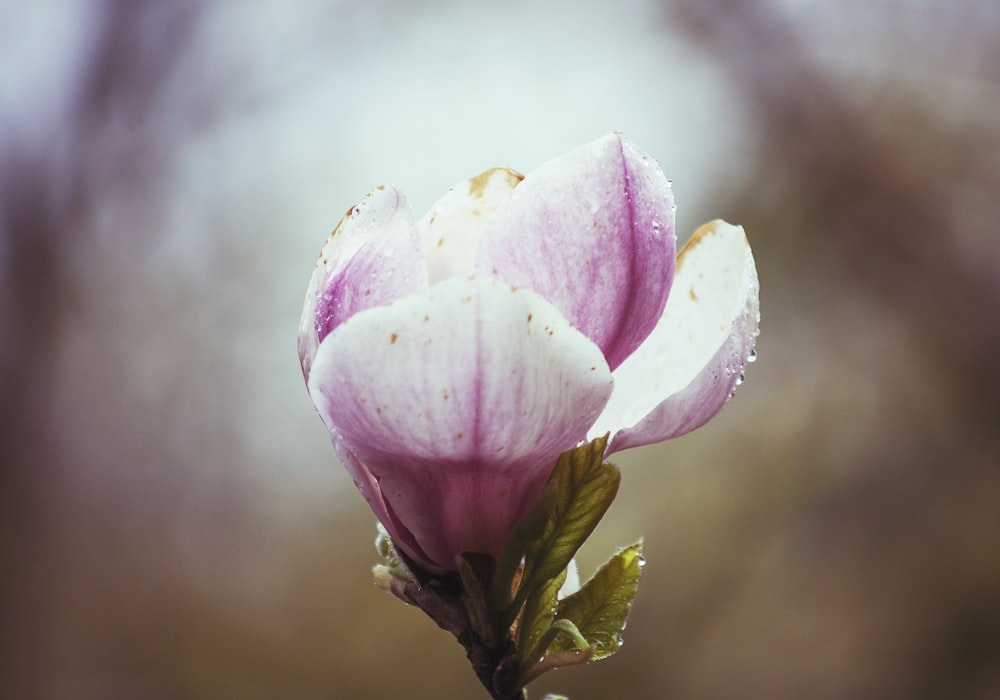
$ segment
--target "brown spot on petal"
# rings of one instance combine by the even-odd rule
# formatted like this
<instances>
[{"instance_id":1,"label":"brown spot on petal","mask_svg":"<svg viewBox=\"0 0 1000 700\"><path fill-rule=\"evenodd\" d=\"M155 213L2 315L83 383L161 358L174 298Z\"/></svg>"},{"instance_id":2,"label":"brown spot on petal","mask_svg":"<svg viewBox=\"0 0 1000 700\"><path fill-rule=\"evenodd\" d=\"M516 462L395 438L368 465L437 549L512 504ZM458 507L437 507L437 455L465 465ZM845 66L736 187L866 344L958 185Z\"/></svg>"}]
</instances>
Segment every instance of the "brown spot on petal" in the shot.
<instances>
[{"instance_id":1,"label":"brown spot on petal","mask_svg":"<svg viewBox=\"0 0 1000 700\"><path fill-rule=\"evenodd\" d=\"M343 217L338 223L330 234L328 240L333 238L341 229L343 224L346 217L350 215L351 210L348 210ZM326 247L324 244L324 251Z\"/></svg>"},{"instance_id":2,"label":"brown spot on petal","mask_svg":"<svg viewBox=\"0 0 1000 700\"><path fill-rule=\"evenodd\" d=\"M442 237L438 239L437 243L437 247L442 247L444 243L444 238Z\"/></svg>"},{"instance_id":3,"label":"brown spot on petal","mask_svg":"<svg viewBox=\"0 0 1000 700\"><path fill-rule=\"evenodd\" d=\"M523 180L524 176L510 169L497 167L485 171L469 180L469 193L471 197L482 198L485 193L485 189L489 181L495 173L500 172L505 174L510 184L514 187Z\"/></svg>"},{"instance_id":4,"label":"brown spot on petal","mask_svg":"<svg viewBox=\"0 0 1000 700\"><path fill-rule=\"evenodd\" d=\"M464 438L464 433L460 432L456 434L456 438L460 439Z\"/></svg>"},{"instance_id":5,"label":"brown spot on petal","mask_svg":"<svg viewBox=\"0 0 1000 700\"><path fill-rule=\"evenodd\" d=\"M695 292L693 286L689 291L689 295L692 301L698 301L699 298Z\"/></svg>"},{"instance_id":6,"label":"brown spot on petal","mask_svg":"<svg viewBox=\"0 0 1000 700\"><path fill-rule=\"evenodd\" d=\"M396 333L392 333L391 336L390 344L394 344L397 340L398 338L398 334Z\"/></svg>"}]
</instances>

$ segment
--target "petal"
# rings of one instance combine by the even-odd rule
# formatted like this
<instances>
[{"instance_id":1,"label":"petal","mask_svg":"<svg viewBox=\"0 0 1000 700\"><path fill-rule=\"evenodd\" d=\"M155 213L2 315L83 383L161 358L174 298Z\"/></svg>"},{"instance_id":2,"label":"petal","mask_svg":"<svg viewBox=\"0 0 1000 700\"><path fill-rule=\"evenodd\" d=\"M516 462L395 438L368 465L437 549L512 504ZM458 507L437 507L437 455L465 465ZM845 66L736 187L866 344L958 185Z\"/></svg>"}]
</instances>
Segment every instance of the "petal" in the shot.
<instances>
[{"instance_id":1,"label":"petal","mask_svg":"<svg viewBox=\"0 0 1000 700\"><path fill-rule=\"evenodd\" d=\"M427 286L427 271L420 248L418 235L403 195L391 187L380 187L368 194L359 204L348 211L329 237L321 253L308 287L299 327L298 346L301 366L307 379L317 348L327 334L357 312L371 307L385 304Z\"/></svg>"},{"instance_id":2,"label":"petal","mask_svg":"<svg viewBox=\"0 0 1000 700\"><path fill-rule=\"evenodd\" d=\"M332 430L331 435L336 453L348 473L378 519L386 529L397 547L403 547L415 561L423 561L427 558L409 531L400 523L384 499L377 481L369 469L344 444L340 435Z\"/></svg>"},{"instance_id":3,"label":"petal","mask_svg":"<svg viewBox=\"0 0 1000 700\"><path fill-rule=\"evenodd\" d=\"M553 306L529 290L517 290L497 280L483 278L446 281L390 305L358 313L329 335L318 348L308 385L321 417L377 480L385 502L438 569L452 569L454 556L466 550L496 555L514 523L534 503L560 452L577 444L603 408L611 392L611 374L597 346L571 326Z\"/></svg>"},{"instance_id":4,"label":"petal","mask_svg":"<svg viewBox=\"0 0 1000 700\"><path fill-rule=\"evenodd\" d=\"M531 288L556 305L571 322L599 345L613 370L643 341L661 316L673 277L675 249L674 208L670 184L657 164L618 134L611 134L539 167L525 178L484 225L477 250L476 272L495 276L515 286Z\"/></svg>"},{"instance_id":5,"label":"petal","mask_svg":"<svg viewBox=\"0 0 1000 700\"><path fill-rule=\"evenodd\" d=\"M759 324L758 283L754 259L742 228L717 220L699 228L679 256L677 277L662 319L645 343L615 371L615 393L590 434L595 435L625 427L613 435L608 453L674 438L700 427L717 413L739 385L745 364L751 358Z\"/></svg>"},{"instance_id":6,"label":"petal","mask_svg":"<svg viewBox=\"0 0 1000 700\"><path fill-rule=\"evenodd\" d=\"M493 213L497 207L523 179L523 175L507 168L493 168L454 187L436 203L417 225L426 256L431 285L449 277L464 277L472 273L477 239L483 224Z\"/></svg>"}]
</instances>

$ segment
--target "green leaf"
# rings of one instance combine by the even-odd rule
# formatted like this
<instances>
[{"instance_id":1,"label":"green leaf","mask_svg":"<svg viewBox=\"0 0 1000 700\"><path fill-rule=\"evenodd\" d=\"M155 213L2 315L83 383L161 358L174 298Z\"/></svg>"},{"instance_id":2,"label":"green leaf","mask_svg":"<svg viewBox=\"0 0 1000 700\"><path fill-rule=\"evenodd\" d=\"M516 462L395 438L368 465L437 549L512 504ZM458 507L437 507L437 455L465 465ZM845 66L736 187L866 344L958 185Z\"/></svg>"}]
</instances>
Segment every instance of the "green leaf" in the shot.
<instances>
[{"instance_id":1,"label":"green leaf","mask_svg":"<svg viewBox=\"0 0 1000 700\"><path fill-rule=\"evenodd\" d=\"M642 557L642 541L618 551L579 591L560 602L555 620L565 619L572 621L594 651L593 660L605 658L616 652L621 645L621 633L625 627L627 617L634 599L644 561ZM576 646L571 639L561 636L556 638L549 647L550 652L575 650Z\"/></svg>"},{"instance_id":2,"label":"green leaf","mask_svg":"<svg viewBox=\"0 0 1000 700\"><path fill-rule=\"evenodd\" d=\"M527 598L518 628L518 637L516 647L518 663L522 666L537 662L545 650L536 648L545 633L551 626L557 611L558 602L557 595L566 578L566 569L561 573L544 584L535 588Z\"/></svg>"},{"instance_id":3,"label":"green leaf","mask_svg":"<svg viewBox=\"0 0 1000 700\"><path fill-rule=\"evenodd\" d=\"M560 574L604 515L616 496L620 481L620 473L616 467L602 462L609 435L605 436L561 454L538 502L516 525L501 554L493 587L494 609L506 610L505 624L511 622L525 600L534 589ZM523 557L524 567L517 593L511 602L511 586Z\"/></svg>"}]
</instances>

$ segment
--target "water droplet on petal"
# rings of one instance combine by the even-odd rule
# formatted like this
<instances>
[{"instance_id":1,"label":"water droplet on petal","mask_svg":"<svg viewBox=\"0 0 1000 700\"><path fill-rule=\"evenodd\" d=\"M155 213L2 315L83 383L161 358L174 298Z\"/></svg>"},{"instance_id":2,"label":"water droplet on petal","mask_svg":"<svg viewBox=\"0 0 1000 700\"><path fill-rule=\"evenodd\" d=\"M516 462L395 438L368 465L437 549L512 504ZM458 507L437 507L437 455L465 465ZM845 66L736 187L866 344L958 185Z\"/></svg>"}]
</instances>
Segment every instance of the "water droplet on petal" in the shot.
<instances>
[{"instance_id":1,"label":"water droplet on petal","mask_svg":"<svg viewBox=\"0 0 1000 700\"><path fill-rule=\"evenodd\" d=\"M746 363L754 363L757 359L757 353L755 349L752 349L746 359Z\"/></svg>"},{"instance_id":2,"label":"water droplet on petal","mask_svg":"<svg viewBox=\"0 0 1000 700\"><path fill-rule=\"evenodd\" d=\"M745 380L745 374L741 372L739 376L737 378L735 384L737 387L741 385Z\"/></svg>"}]
</instances>

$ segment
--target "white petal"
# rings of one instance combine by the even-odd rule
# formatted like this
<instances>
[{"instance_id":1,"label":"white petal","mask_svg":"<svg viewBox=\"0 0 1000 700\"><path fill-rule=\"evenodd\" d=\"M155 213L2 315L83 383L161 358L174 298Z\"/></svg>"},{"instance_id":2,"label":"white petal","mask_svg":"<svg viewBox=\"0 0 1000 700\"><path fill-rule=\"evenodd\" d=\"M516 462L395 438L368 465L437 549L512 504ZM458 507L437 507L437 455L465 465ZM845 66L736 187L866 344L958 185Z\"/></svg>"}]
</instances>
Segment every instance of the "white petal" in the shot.
<instances>
[{"instance_id":1,"label":"white petal","mask_svg":"<svg viewBox=\"0 0 1000 700\"><path fill-rule=\"evenodd\" d=\"M557 599L561 600L579 591L581 583L578 565L575 557L569 561L566 571L566 578L563 584L557 593Z\"/></svg>"},{"instance_id":2,"label":"white petal","mask_svg":"<svg viewBox=\"0 0 1000 700\"><path fill-rule=\"evenodd\" d=\"M592 436L613 432L610 452L678 437L704 424L720 410L738 385L759 330L758 280L752 253L742 228L717 220L699 228L680 254L675 282L661 320L645 342L614 372L615 389L606 409L591 431Z\"/></svg>"},{"instance_id":3,"label":"white petal","mask_svg":"<svg viewBox=\"0 0 1000 700\"><path fill-rule=\"evenodd\" d=\"M464 277L472 273L477 239L484 222L489 218L498 206L522 180L523 176L512 170L504 168L492 168L454 187L432 207L417 225L427 262L431 285L451 277Z\"/></svg>"}]
</instances>

